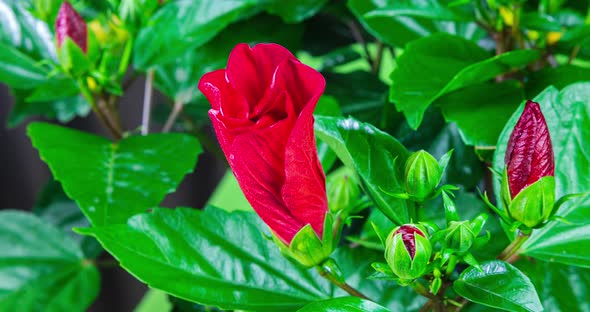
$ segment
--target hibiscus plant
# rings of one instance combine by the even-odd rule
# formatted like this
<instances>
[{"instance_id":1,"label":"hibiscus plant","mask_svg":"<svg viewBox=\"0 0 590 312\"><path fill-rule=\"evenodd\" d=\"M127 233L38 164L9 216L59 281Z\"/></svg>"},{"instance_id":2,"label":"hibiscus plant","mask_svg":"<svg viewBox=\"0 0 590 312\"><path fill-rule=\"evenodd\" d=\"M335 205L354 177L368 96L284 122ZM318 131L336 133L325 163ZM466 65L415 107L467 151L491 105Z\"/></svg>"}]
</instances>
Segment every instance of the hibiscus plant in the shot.
<instances>
[{"instance_id":1,"label":"hibiscus plant","mask_svg":"<svg viewBox=\"0 0 590 312\"><path fill-rule=\"evenodd\" d=\"M306 0L0 0L0 81L11 89L14 101L6 126L25 125L32 145L50 169L52 177L32 210L0 210L0 311L85 311L92 305L101 288L100 267L118 266L149 287L149 294L160 294L136 311L491 311L590 311L590 29L590 5L585 1L525 0ZM228 169L206 207L161 208L164 197L176 190L186 174L193 172L199 156L208 154ZM136 78L145 78L143 99L134 113L141 124L122 123L120 101ZM100 120L106 132L94 134L65 125L73 118ZM215 178L196 175L201 182ZM152 101L153 93L166 100ZM45 121L27 121L35 115Z\"/></svg>"}]
</instances>

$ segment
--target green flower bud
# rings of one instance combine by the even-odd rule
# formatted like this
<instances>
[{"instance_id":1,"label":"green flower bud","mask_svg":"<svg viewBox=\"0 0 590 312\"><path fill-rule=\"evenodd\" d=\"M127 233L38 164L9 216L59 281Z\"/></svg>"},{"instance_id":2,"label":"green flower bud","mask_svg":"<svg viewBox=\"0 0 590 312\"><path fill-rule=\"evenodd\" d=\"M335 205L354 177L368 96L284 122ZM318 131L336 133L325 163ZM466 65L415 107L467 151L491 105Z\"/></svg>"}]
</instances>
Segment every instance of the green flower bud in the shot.
<instances>
[{"instance_id":1,"label":"green flower bud","mask_svg":"<svg viewBox=\"0 0 590 312\"><path fill-rule=\"evenodd\" d=\"M436 159L426 151L422 150L414 153L407 159L405 168L406 184L406 190L416 201L423 201L432 195L433 191L436 189L441 179L443 171Z\"/></svg>"},{"instance_id":2,"label":"green flower bud","mask_svg":"<svg viewBox=\"0 0 590 312\"><path fill-rule=\"evenodd\" d=\"M459 222L453 221L450 222L448 231L445 237L446 245L450 248L454 249L458 255L463 255L468 252L471 247L472 246L477 234L473 232L472 228L469 221L463 221Z\"/></svg>"},{"instance_id":3,"label":"green flower bud","mask_svg":"<svg viewBox=\"0 0 590 312\"><path fill-rule=\"evenodd\" d=\"M430 242L425 235L425 231L415 225L403 225L394 229L389 235L386 241L385 252L385 258L393 273L400 278L400 283L406 284L426 273L432 250Z\"/></svg>"},{"instance_id":4,"label":"green flower bud","mask_svg":"<svg viewBox=\"0 0 590 312\"><path fill-rule=\"evenodd\" d=\"M342 212L347 215L354 206L360 195L360 189L353 172L351 172L348 168L344 167L332 173L327 178L327 194L330 212L335 213Z\"/></svg>"},{"instance_id":5,"label":"green flower bud","mask_svg":"<svg viewBox=\"0 0 590 312\"><path fill-rule=\"evenodd\" d=\"M511 218L520 222L530 229L537 227L543 223L553 215L555 203L555 180L553 176L545 176L534 183L528 186L518 193L511 202L508 209L508 213Z\"/></svg>"}]
</instances>

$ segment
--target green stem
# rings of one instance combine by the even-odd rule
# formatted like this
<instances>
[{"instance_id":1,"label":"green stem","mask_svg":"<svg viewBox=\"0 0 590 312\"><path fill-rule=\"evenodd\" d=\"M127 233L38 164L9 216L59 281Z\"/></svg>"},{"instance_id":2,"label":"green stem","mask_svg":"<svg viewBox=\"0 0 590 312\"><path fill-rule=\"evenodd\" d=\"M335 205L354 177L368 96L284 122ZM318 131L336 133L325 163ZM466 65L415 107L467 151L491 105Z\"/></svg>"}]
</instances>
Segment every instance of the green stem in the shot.
<instances>
[{"instance_id":1,"label":"green stem","mask_svg":"<svg viewBox=\"0 0 590 312\"><path fill-rule=\"evenodd\" d=\"M91 93L87 86L82 79L79 79L78 82L82 94L89 103L93 111L97 116L103 125L108 128L111 133L115 139L119 140L122 136L121 131L116 128L109 120L102 109L98 106L94 97Z\"/></svg>"},{"instance_id":2,"label":"green stem","mask_svg":"<svg viewBox=\"0 0 590 312\"><path fill-rule=\"evenodd\" d=\"M418 281L417 280L410 284L410 286L415 292L424 297L431 299L433 299L435 296L431 294L425 286Z\"/></svg>"},{"instance_id":3,"label":"green stem","mask_svg":"<svg viewBox=\"0 0 590 312\"><path fill-rule=\"evenodd\" d=\"M315 266L320 275L333 284L338 287L342 289L351 295L368 300L372 300L366 296L359 291L348 284L339 276L333 271L328 269L321 264Z\"/></svg>"},{"instance_id":4,"label":"green stem","mask_svg":"<svg viewBox=\"0 0 590 312\"><path fill-rule=\"evenodd\" d=\"M512 262L516 260L515 256L517 256L520 250L520 247L527 241L530 236L530 234L526 234L519 231L517 236L514 241L506 247L498 257L499 260L503 260L509 262L511 262L507 260L511 260Z\"/></svg>"}]
</instances>

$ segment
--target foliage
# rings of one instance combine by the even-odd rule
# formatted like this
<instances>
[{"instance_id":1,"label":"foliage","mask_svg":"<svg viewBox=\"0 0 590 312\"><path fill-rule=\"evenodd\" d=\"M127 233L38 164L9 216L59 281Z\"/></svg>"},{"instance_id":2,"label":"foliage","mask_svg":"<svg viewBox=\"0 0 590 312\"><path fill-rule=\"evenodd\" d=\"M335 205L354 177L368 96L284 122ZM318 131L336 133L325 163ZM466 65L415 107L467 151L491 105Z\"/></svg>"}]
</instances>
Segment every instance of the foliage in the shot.
<instances>
[{"instance_id":1,"label":"foliage","mask_svg":"<svg viewBox=\"0 0 590 312\"><path fill-rule=\"evenodd\" d=\"M5 126L14 127L39 117L60 123L32 122L26 126L31 143L53 176L39 195L33 211L0 210L0 311L85 311L101 290L99 267L117 265L154 289L137 311L150 311L150 306L172 311L461 311L497 309L511 311L586 311L590 309L590 237L590 9L587 3L579 1L451 0L145 0L69 1L86 23L88 38L72 40L70 28L57 39L55 24L62 0L0 0L0 82L8 86L15 100ZM231 111L215 124L223 154L213 140L208 109L238 103L240 97L228 102L222 89L199 93L199 79L207 73L227 67L230 50L243 41L251 45L272 41L287 48L303 63L322 73L326 83L322 96L315 71L299 63L287 79L274 67L265 81L258 70L245 70L222 75L225 80L240 76L249 85L268 83L263 89L243 93L277 101L288 96L298 107L318 105L314 111L296 111L302 124L291 124L287 132L271 125L273 138L256 145L242 138L240 155L226 149L246 128ZM510 197L505 159L510 140L528 99L538 103L549 131L555 165L550 189L528 184L519 197ZM218 162L229 162L236 176L229 169L205 207L159 208L165 196L176 190L186 174L191 173L203 151L219 157ZM145 75L146 97L141 111L133 112L143 117L140 129L127 128L121 122L119 102L133 80ZM289 242L276 229L290 224L260 220L268 206L286 216L299 213L300 228L289 233ZM93 114L109 132L109 138L69 128L66 122ZM523 225L535 200L548 206L540 218ZM391 231L410 224L426 234L416 237ZM325 223L307 219L313 211L327 211ZM151 89L166 97L151 110ZM286 85L289 95L266 93L277 85ZM264 166L280 169L279 180L270 179ZM326 174L328 207L321 200L324 196L322 168ZM315 87L312 101L305 97L308 83ZM278 118L280 111L260 109L271 118ZM305 69L307 78L290 85ZM288 140L290 147L274 148ZM226 117L235 124L225 128ZM420 261L420 267L403 269ZM235 68L252 61L245 58Z\"/></svg>"}]
</instances>

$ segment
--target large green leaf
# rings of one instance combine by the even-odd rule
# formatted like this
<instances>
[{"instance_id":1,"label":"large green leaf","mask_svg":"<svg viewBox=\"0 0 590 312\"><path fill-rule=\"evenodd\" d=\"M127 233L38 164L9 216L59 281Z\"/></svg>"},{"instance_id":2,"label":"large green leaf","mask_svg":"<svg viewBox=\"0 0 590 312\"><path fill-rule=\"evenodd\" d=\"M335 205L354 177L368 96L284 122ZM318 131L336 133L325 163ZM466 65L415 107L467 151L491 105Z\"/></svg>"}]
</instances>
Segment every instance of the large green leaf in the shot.
<instances>
[{"instance_id":1,"label":"large green leaf","mask_svg":"<svg viewBox=\"0 0 590 312\"><path fill-rule=\"evenodd\" d=\"M0 43L0 82L4 83L12 87L17 88L26 89L33 88L45 82L47 73L44 69L37 65L35 60L25 54L10 46Z\"/></svg>"},{"instance_id":2,"label":"large green leaf","mask_svg":"<svg viewBox=\"0 0 590 312\"><path fill-rule=\"evenodd\" d=\"M588 104L590 100L590 83L577 83L569 86L560 91L553 87L548 88L532 100L539 103L548 125L555 157L556 194L558 198L567 194L578 193L585 193L590 191L590 146L584 142L590 142L590 108ZM590 238L587 234L590 229L588 222L590 215L590 194L565 203L557 213L561 217L565 218L568 222L553 221L542 229L534 231L532 236L523 246L523 253L544 260L553 261L590 268ZM522 112L524 105L523 103L511 117L499 138L494 159L494 169L501 173L504 169L504 157L508 140L513 128ZM494 182L496 193L497 202L501 204L500 195L500 182L497 177Z\"/></svg>"},{"instance_id":3,"label":"large green leaf","mask_svg":"<svg viewBox=\"0 0 590 312\"><path fill-rule=\"evenodd\" d=\"M529 311L533 312L542 311L543 307L534 286L528 277L515 267L508 263L497 260L481 263L481 271L474 267L470 267L461 273L460 277L453 283L453 289L461 296L471 301L484 305L509 311Z\"/></svg>"},{"instance_id":4,"label":"large green leaf","mask_svg":"<svg viewBox=\"0 0 590 312\"><path fill-rule=\"evenodd\" d=\"M151 287L163 290L179 298L228 309L243 309L259 311L273 311L294 310L310 302L328 298L331 293L331 286L321 279L315 271L296 266L281 255L272 241L267 239L261 231L266 227L254 213L237 211L231 213L215 208L208 208L202 211L187 208L159 209L133 217L125 224L92 228L84 231L97 237L106 249L119 260L124 268Z\"/></svg>"},{"instance_id":5,"label":"large green leaf","mask_svg":"<svg viewBox=\"0 0 590 312\"><path fill-rule=\"evenodd\" d=\"M402 46L412 41L437 32L444 32L458 35L462 37L476 41L486 35L475 23L441 21L445 19L463 19L462 16L457 15L455 11L449 9L437 1L431 0L427 1L411 0L348 0L348 6L357 18L370 33L384 42L393 46Z\"/></svg>"},{"instance_id":6,"label":"large green leaf","mask_svg":"<svg viewBox=\"0 0 590 312\"><path fill-rule=\"evenodd\" d=\"M34 146L39 150L41 157L48 165L55 179L60 181L65 191L78 205L93 225L102 225L114 223L124 223L129 217L159 204L165 195L175 190L185 174L193 170L197 155L202 151L199 143L192 137L182 134L154 134L147 136L128 136L115 144L102 137L58 126L42 123L31 123L27 129Z\"/></svg>"},{"instance_id":7,"label":"large green leaf","mask_svg":"<svg viewBox=\"0 0 590 312\"><path fill-rule=\"evenodd\" d=\"M365 189L377 206L392 220L398 224L409 222L411 214L405 200L400 200L386 193L403 193L404 177L403 170L408 154L407 150L393 137L369 124L360 122L350 117L348 118L328 117L318 116L316 120L315 129L316 134L323 142L327 143L345 165L356 172L359 176Z\"/></svg>"},{"instance_id":8,"label":"large green leaf","mask_svg":"<svg viewBox=\"0 0 590 312\"><path fill-rule=\"evenodd\" d=\"M524 99L523 91L515 81L506 81L501 83L479 84L455 91L445 95L438 99L436 103L441 109L444 117L447 122L455 122L461 135L463 142L467 145L479 147L491 147L495 146L501 131L517 105Z\"/></svg>"},{"instance_id":9,"label":"large green leaf","mask_svg":"<svg viewBox=\"0 0 590 312\"><path fill-rule=\"evenodd\" d=\"M590 69L567 64L556 67L547 67L530 75L525 85L525 89L528 97L531 98L542 92L543 90L551 85L559 89L563 88L570 84L585 81L590 81Z\"/></svg>"},{"instance_id":10,"label":"large green leaf","mask_svg":"<svg viewBox=\"0 0 590 312\"><path fill-rule=\"evenodd\" d=\"M36 60L47 59L56 59L55 44L53 40L53 35L46 23L34 17L23 5L25 1L0 0L0 42L13 47L26 54Z\"/></svg>"},{"instance_id":11,"label":"large green leaf","mask_svg":"<svg viewBox=\"0 0 590 312\"><path fill-rule=\"evenodd\" d=\"M134 66L141 69L146 69L156 65L166 64L175 60L178 56L178 51L192 50L202 45L208 41L229 24L239 18L242 13L256 4L256 0L246 0L242 1L234 0L202 1L184 0L167 2L152 18L148 26L141 29L136 40L134 48Z\"/></svg>"},{"instance_id":12,"label":"large green leaf","mask_svg":"<svg viewBox=\"0 0 590 312\"><path fill-rule=\"evenodd\" d=\"M519 50L505 53L488 59L488 53L472 42L457 36L440 33L414 41L408 44L404 53L398 58L397 65L391 75L392 82L390 98L395 104L397 109L403 112L412 128L416 129L421 123L425 111L436 99L449 92L487 81L502 73L524 66L539 57L540 53L535 50Z\"/></svg>"},{"instance_id":13,"label":"large green leaf","mask_svg":"<svg viewBox=\"0 0 590 312\"><path fill-rule=\"evenodd\" d=\"M369 312L390 312L390 310L371 301L355 297L341 297L337 298L314 302L307 305L297 312L362 312L360 311Z\"/></svg>"},{"instance_id":14,"label":"large green leaf","mask_svg":"<svg viewBox=\"0 0 590 312\"><path fill-rule=\"evenodd\" d=\"M40 311L85 311L98 295L99 289L99 274L95 266L85 261L81 249L65 233L31 214L23 212L7 210L0 212L0 277L0 310L29 312Z\"/></svg>"},{"instance_id":15,"label":"large green leaf","mask_svg":"<svg viewBox=\"0 0 590 312\"><path fill-rule=\"evenodd\" d=\"M590 270L556 263L550 263L542 261L531 262L527 261L522 261L515 263L526 275L530 277L537 290L540 298L546 311L590 311L590 302L587 295L590 291Z\"/></svg>"},{"instance_id":16,"label":"large green leaf","mask_svg":"<svg viewBox=\"0 0 590 312\"><path fill-rule=\"evenodd\" d=\"M280 16L286 23L298 23L312 16L320 10L324 4L326 4L329 0L270 0L265 6L266 11L272 14Z\"/></svg>"}]
</instances>

